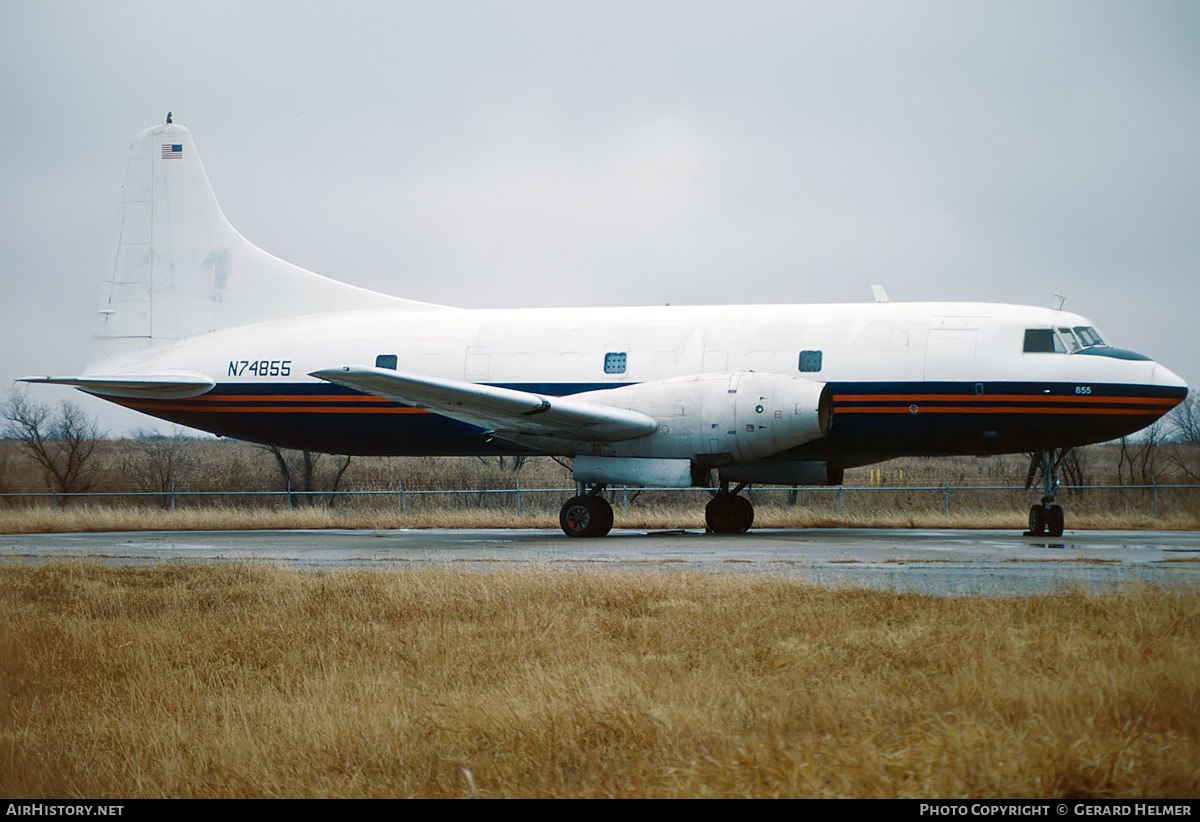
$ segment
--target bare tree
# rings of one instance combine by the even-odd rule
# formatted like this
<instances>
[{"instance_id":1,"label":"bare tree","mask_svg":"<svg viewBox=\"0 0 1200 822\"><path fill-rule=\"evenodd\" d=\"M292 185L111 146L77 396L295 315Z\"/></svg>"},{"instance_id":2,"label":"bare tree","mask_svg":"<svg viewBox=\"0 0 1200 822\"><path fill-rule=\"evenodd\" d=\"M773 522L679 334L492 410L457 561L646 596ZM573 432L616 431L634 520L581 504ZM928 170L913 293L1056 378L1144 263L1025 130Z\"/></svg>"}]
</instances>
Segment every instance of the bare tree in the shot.
<instances>
[{"instance_id":1,"label":"bare tree","mask_svg":"<svg viewBox=\"0 0 1200 822\"><path fill-rule=\"evenodd\" d=\"M94 421L75 404L63 401L55 412L48 405L32 402L23 391L15 391L4 409L7 421L6 436L19 442L24 452L39 465L47 486L52 492L64 494L80 493L91 489L96 482L94 458L101 438Z\"/></svg>"},{"instance_id":2,"label":"bare tree","mask_svg":"<svg viewBox=\"0 0 1200 822\"><path fill-rule=\"evenodd\" d=\"M1177 406L1166 416L1172 431L1172 437L1174 441L1190 445L1200 445L1200 397L1193 393Z\"/></svg>"},{"instance_id":3,"label":"bare tree","mask_svg":"<svg viewBox=\"0 0 1200 822\"><path fill-rule=\"evenodd\" d=\"M1063 458L1060 468L1064 480L1067 485L1077 488L1087 485L1089 480L1088 451L1080 446L1069 450Z\"/></svg>"},{"instance_id":4,"label":"bare tree","mask_svg":"<svg viewBox=\"0 0 1200 822\"><path fill-rule=\"evenodd\" d=\"M12 470L12 450L7 443L0 443L0 497L12 491L9 482L9 477Z\"/></svg>"},{"instance_id":5,"label":"bare tree","mask_svg":"<svg viewBox=\"0 0 1200 822\"><path fill-rule=\"evenodd\" d=\"M1155 474L1166 429L1162 421L1158 420L1138 434L1138 438L1122 437L1119 442L1118 461L1118 484L1145 485L1150 483Z\"/></svg>"},{"instance_id":6,"label":"bare tree","mask_svg":"<svg viewBox=\"0 0 1200 822\"><path fill-rule=\"evenodd\" d=\"M184 436L181 429L176 428L171 435L163 435L154 431L140 430L134 434L133 453L126 455L122 461L122 471L143 491L161 492L167 495L175 490L178 484L186 481L197 470L198 462L189 447L190 439ZM163 497L163 505L170 506L169 497Z\"/></svg>"},{"instance_id":7,"label":"bare tree","mask_svg":"<svg viewBox=\"0 0 1200 822\"><path fill-rule=\"evenodd\" d=\"M273 456L280 473L281 479L289 493L289 505L314 505L318 500L317 491L329 491L328 503L331 508L334 504L340 483L352 460L351 456L336 457L306 450L300 451L291 451L272 446L263 446ZM332 478L328 478L329 471L319 470L325 456L334 461ZM327 476L327 481L322 482L322 474ZM329 485L321 489L320 485Z\"/></svg>"},{"instance_id":8,"label":"bare tree","mask_svg":"<svg viewBox=\"0 0 1200 822\"><path fill-rule=\"evenodd\" d=\"M508 458L512 461L507 466L513 473L519 473L527 458L523 455L515 455ZM506 467L506 457L501 454L498 458L500 469L504 470Z\"/></svg>"},{"instance_id":9,"label":"bare tree","mask_svg":"<svg viewBox=\"0 0 1200 822\"><path fill-rule=\"evenodd\" d=\"M1171 430L1171 439L1176 443L1164 449L1166 462L1187 480L1192 481L1200 480L1200 398L1193 394L1169 413L1166 419Z\"/></svg>"}]
</instances>

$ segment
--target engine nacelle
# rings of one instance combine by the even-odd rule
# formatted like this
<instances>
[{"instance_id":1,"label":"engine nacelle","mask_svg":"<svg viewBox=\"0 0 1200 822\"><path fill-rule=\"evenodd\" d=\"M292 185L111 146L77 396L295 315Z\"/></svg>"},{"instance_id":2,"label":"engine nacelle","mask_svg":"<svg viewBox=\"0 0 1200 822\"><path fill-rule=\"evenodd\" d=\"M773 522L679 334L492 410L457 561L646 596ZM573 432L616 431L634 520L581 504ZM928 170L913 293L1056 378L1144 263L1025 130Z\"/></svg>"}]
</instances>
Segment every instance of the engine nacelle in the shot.
<instances>
[{"instance_id":1,"label":"engine nacelle","mask_svg":"<svg viewBox=\"0 0 1200 822\"><path fill-rule=\"evenodd\" d=\"M659 421L659 429L649 436L613 443L582 444L578 452L595 456L689 459L702 466L711 467L755 461L784 451L825 435L831 423L831 395L825 383L791 376L756 372L736 372L695 375L573 395L574 399L639 411Z\"/></svg>"}]
</instances>

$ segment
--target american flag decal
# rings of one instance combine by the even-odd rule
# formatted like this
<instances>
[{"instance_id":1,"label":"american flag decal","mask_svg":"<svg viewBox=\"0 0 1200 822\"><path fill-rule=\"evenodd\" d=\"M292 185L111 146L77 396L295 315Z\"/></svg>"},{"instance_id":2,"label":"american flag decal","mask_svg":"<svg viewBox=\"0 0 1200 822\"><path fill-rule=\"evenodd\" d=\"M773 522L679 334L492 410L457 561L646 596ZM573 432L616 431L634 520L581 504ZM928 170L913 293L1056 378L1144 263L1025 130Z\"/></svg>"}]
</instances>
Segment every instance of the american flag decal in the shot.
<instances>
[{"instance_id":1,"label":"american flag decal","mask_svg":"<svg viewBox=\"0 0 1200 822\"><path fill-rule=\"evenodd\" d=\"M162 144L162 159L181 159L183 155L183 146L180 144Z\"/></svg>"}]
</instances>

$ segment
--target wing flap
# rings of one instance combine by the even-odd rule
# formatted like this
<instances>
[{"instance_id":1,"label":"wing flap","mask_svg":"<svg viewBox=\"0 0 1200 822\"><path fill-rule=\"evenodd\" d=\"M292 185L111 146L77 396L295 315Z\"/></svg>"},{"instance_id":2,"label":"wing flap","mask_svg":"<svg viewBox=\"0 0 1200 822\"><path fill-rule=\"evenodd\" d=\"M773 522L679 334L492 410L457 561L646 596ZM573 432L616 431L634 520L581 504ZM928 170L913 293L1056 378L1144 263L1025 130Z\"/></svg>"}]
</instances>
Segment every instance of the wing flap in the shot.
<instances>
[{"instance_id":1,"label":"wing flap","mask_svg":"<svg viewBox=\"0 0 1200 822\"><path fill-rule=\"evenodd\" d=\"M657 430L658 424L653 418L641 412L560 397L453 380L415 375L365 366L345 366L311 372L311 376L373 395L400 402L491 430L501 436L519 435L593 441L617 441L648 435Z\"/></svg>"},{"instance_id":2,"label":"wing flap","mask_svg":"<svg viewBox=\"0 0 1200 822\"><path fill-rule=\"evenodd\" d=\"M178 374L124 375L107 376L103 375L56 377L24 377L19 380L30 383L68 385L95 395L110 397L162 399L179 399L199 396L210 391L216 384L212 378L196 373Z\"/></svg>"}]
</instances>

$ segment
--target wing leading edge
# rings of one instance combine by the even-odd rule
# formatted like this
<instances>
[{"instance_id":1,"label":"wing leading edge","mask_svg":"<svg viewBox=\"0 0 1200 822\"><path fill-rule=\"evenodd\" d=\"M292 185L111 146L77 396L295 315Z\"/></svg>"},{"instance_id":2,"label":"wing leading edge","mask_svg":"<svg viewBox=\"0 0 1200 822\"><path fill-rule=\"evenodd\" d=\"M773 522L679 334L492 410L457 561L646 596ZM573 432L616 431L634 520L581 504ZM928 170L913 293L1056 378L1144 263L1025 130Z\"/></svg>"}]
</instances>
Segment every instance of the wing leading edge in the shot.
<instances>
[{"instance_id":1,"label":"wing leading edge","mask_svg":"<svg viewBox=\"0 0 1200 822\"><path fill-rule=\"evenodd\" d=\"M631 439L652 434L660 427L653 418L641 412L572 399L472 383L400 373L393 370L362 366L345 366L311 372L311 376L368 394L400 402L487 429L498 436L525 436L609 442Z\"/></svg>"}]
</instances>

